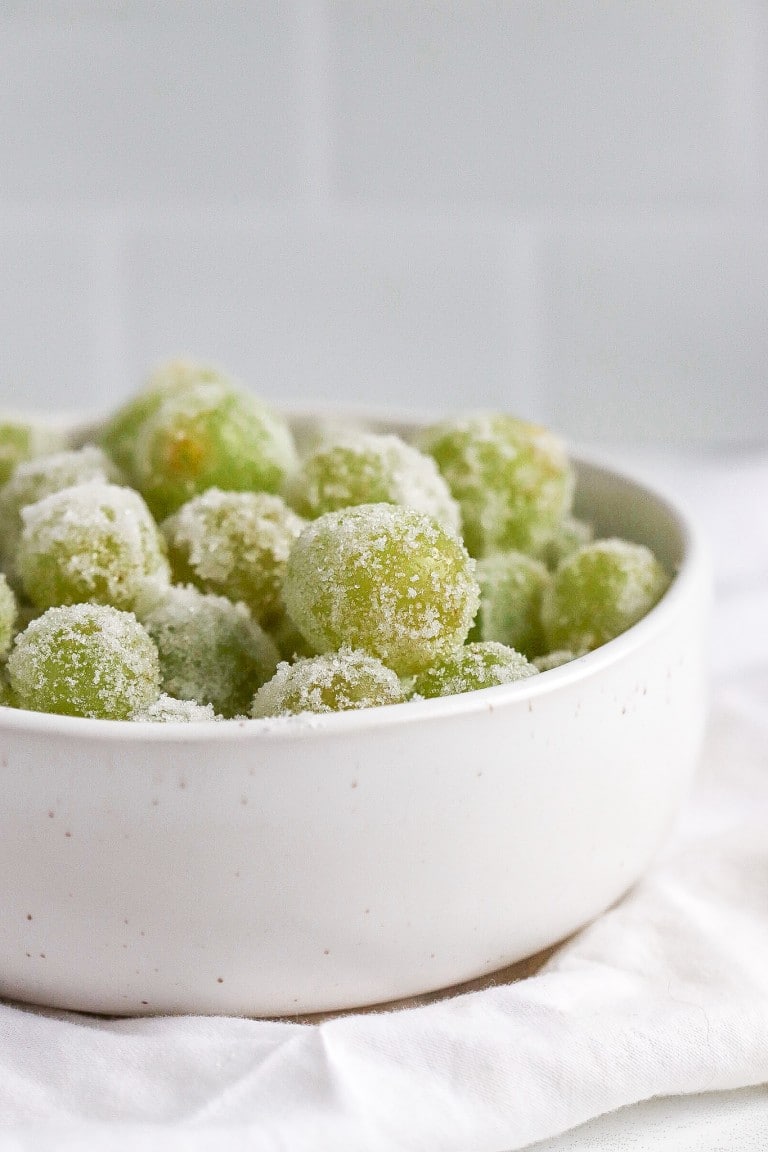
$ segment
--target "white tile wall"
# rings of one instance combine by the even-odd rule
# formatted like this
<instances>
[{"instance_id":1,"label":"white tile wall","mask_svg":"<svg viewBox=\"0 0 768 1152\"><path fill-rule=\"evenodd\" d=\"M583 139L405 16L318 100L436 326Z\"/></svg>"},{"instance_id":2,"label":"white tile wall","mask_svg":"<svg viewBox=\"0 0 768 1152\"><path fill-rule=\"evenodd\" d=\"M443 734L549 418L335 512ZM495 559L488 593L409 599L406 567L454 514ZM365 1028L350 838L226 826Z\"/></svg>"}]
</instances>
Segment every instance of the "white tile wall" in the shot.
<instances>
[{"instance_id":1,"label":"white tile wall","mask_svg":"<svg viewBox=\"0 0 768 1152\"><path fill-rule=\"evenodd\" d=\"M740 108L729 98L743 63L737 50L743 18L737 5L711 0L636 0L631 4L577 0L498 0L482 3L466 0L440 4L342 0L331 8L334 50L333 113L337 141L336 178L341 196L507 205L514 209L647 208L721 204L740 192L746 163L740 147Z\"/></svg>"},{"instance_id":2,"label":"white tile wall","mask_svg":"<svg viewBox=\"0 0 768 1152\"><path fill-rule=\"evenodd\" d=\"M73 218L60 213L20 212L7 208L0 216L0 396L7 407L47 409L71 403L75 407L88 404L98 393L98 385L114 353L104 347L104 334L110 330L109 302L113 287L103 259L112 237L96 214Z\"/></svg>"},{"instance_id":3,"label":"white tile wall","mask_svg":"<svg viewBox=\"0 0 768 1152\"><path fill-rule=\"evenodd\" d=\"M157 358L183 352L222 362L270 398L422 408L503 405L548 420L579 438L768 441L768 8L763 0L487 0L161 0L0 0L0 403L86 407L124 396Z\"/></svg>"},{"instance_id":4,"label":"white tile wall","mask_svg":"<svg viewBox=\"0 0 768 1152\"><path fill-rule=\"evenodd\" d=\"M606 223L548 228L542 240L542 313L545 318L542 363L548 417L583 438L621 438L629 432L646 439L675 437L682 430L696 440L717 441L766 437L768 425L768 221L683 218L635 223Z\"/></svg>"},{"instance_id":5,"label":"white tile wall","mask_svg":"<svg viewBox=\"0 0 768 1152\"><path fill-rule=\"evenodd\" d=\"M185 348L228 364L263 395L296 403L310 397L322 403L382 403L400 407L437 408L462 393L486 404L516 403L516 381L526 385L519 403L527 403L533 383L525 378L530 360L530 245L510 227L457 224L447 226L376 216L370 219L296 220L211 225L210 221L138 226L128 244L125 309L131 357L125 386L148 364L171 349Z\"/></svg>"},{"instance_id":6,"label":"white tile wall","mask_svg":"<svg viewBox=\"0 0 768 1152\"><path fill-rule=\"evenodd\" d=\"M150 2L145 0L66 2L18 4L15 16L6 18L0 40L0 70L6 95L2 103L3 153L0 188L4 195L102 198L110 200L157 199L246 201L294 195L298 184L297 146L300 132L297 38L298 12L289 4L259 0L258 5L220 0L213 3Z\"/></svg>"}]
</instances>

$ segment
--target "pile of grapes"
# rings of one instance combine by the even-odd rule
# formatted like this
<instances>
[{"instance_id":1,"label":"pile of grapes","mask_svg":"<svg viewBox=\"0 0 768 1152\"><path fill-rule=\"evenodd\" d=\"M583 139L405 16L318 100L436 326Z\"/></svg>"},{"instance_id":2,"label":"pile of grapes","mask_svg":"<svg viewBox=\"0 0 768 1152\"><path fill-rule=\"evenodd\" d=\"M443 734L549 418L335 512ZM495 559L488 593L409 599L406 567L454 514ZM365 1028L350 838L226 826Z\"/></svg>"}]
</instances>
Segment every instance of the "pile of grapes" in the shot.
<instances>
[{"instance_id":1,"label":"pile of grapes","mask_svg":"<svg viewBox=\"0 0 768 1152\"><path fill-rule=\"evenodd\" d=\"M0 704L76 716L156 722L255 718L356 709L461 693L514 681L563 664L619 635L649 611L667 588L669 577L649 549L622 539L593 540L590 526L572 517L573 474L561 442L551 432L507 415L481 414L451 419L422 431L414 444L390 434L320 427L301 460L288 424L218 370L180 360L164 366L83 445L13 420L0 426Z\"/></svg>"}]
</instances>

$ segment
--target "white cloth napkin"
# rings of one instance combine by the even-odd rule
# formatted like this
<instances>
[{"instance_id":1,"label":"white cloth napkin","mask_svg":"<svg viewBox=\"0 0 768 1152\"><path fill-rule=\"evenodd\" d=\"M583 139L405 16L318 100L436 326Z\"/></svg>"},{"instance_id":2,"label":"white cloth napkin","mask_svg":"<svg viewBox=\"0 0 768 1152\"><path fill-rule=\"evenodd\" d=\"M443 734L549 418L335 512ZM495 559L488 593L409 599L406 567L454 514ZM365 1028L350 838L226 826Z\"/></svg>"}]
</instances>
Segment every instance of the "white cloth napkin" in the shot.
<instances>
[{"instance_id":1,"label":"white cloth napkin","mask_svg":"<svg viewBox=\"0 0 768 1152\"><path fill-rule=\"evenodd\" d=\"M675 835L645 878L621 903L565 945L534 978L409 1010L346 1017L314 1025L193 1017L114 1021L0 1004L0 1149L94 1149L279 1152L506 1152L556 1136L594 1117L654 1096L714 1093L768 1082L768 512L768 460L685 462L662 456L652 462L655 475L697 507L710 528L717 573L712 716L697 785ZM546 1147L592 1147L573 1135ZM750 1095L750 1106L760 1107L760 1094Z\"/></svg>"}]
</instances>

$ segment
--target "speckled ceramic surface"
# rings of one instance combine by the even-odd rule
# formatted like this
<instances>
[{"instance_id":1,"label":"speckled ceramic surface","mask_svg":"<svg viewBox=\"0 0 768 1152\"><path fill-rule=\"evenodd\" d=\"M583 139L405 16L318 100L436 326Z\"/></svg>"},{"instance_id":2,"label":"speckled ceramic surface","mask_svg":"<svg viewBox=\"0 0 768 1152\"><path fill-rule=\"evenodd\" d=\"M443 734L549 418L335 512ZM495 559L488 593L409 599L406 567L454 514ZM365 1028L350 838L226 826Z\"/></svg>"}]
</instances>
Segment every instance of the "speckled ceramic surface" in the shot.
<instances>
[{"instance_id":1,"label":"speckled ceramic surface","mask_svg":"<svg viewBox=\"0 0 768 1152\"><path fill-rule=\"evenodd\" d=\"M526 681L474 694L309 719L153 726L49 716L0 709L0 995L43 1004L104 1013L180 1012L301 1015L394 1000L481 977L552 945L598 914L624 892L646 867L679 808L694 768L705 712L704 624L708 600L708 571L699 543L684 517L663 498L598 466L579 464L579 512L593 518L601 535L619 532L651 546L678 574L661 603L632 630L584 658Z\"/></svg>"}]
</instances>

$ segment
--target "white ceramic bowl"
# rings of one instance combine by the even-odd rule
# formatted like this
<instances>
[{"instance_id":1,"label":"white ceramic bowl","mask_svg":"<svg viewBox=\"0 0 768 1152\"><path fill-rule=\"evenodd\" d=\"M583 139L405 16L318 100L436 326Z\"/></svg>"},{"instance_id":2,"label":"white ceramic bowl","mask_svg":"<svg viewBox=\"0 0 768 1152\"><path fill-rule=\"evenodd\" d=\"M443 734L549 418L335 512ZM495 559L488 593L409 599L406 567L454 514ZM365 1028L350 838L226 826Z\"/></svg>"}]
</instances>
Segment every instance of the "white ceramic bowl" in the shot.
<instances>
[{"instance_id":1,"label":"white ceramic bowl","mask_svg":"<svg viewBox=\"0 0 768 1152\"><path fill-rule=\"evenodd\" d=\"M369 1005L456 984L498 970L565 937L609 906L641 875L677 812L694 768L705 712L704 624L708 600L708 567L687 518L663 497L596 464L578 463L578 512L592 519L601 535L620 534L651 546L677 576L657 608L624 635L569 665L515 684L460 696L307 719L154 726L70 718L0 709L2 804L0 808L0 993L3 997L101 1013L234 1013L259 1016L300 1014Z\"/></svg>"}]
</instances>

